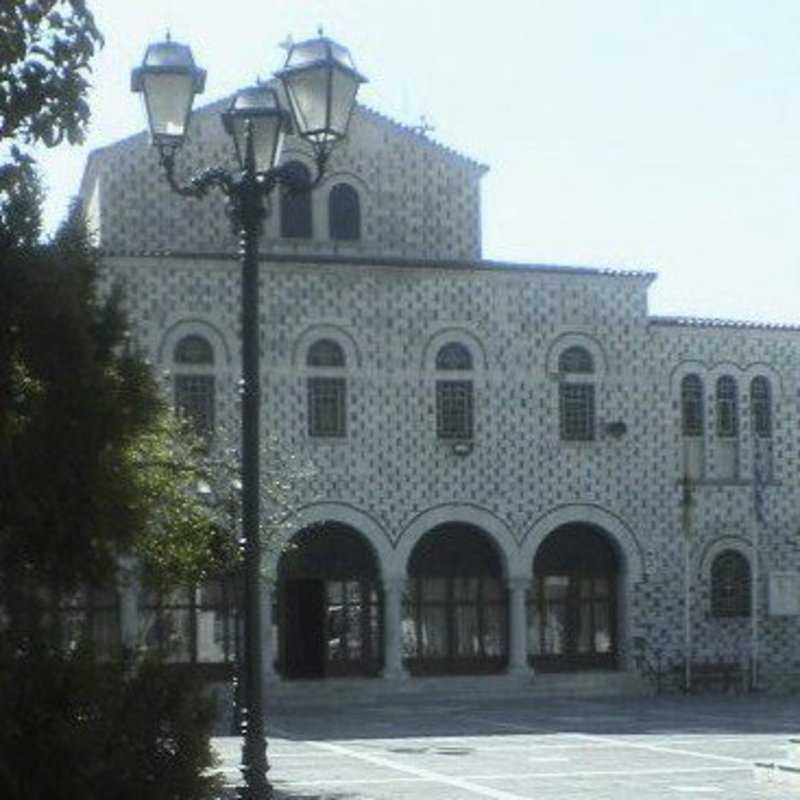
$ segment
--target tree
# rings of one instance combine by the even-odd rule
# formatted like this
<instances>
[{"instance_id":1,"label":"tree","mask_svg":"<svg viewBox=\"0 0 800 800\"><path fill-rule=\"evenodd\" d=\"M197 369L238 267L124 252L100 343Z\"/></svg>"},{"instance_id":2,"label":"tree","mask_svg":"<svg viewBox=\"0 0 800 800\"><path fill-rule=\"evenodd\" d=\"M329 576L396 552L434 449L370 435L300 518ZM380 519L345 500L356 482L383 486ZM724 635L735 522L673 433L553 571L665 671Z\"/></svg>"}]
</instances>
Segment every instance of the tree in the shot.
<instances>
[{"instance_id":1,"label":"tree","mask_svg":"<svg viewBox=\"0 0 800 800\"><path fill-rule=\"evenodd\" d=\"M49 147L55 146L65 139L73 145L82 141L90 113L86 97L89 87L88 77L91 70L91 60L103 43L103 38L84 0L3 0L0 10L0 141L14 139L28 144L42 143Z\"/></svg>"}]
</instances>

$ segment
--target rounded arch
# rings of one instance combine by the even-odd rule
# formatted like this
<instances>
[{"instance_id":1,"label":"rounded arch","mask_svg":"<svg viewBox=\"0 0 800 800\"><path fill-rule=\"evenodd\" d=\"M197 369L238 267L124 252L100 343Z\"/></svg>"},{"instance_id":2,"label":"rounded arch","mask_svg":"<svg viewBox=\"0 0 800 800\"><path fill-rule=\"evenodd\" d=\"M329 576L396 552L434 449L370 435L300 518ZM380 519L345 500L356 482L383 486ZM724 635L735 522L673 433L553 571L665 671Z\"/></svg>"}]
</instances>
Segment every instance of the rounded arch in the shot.
<instances>
[{"instance_id":1,"label":"rounded arch","mask_svg":"<svg viewBox=\"0 0 800 800\"><path fill-rule=\"evenodd\" d=\"M360 349L354 337L342 326L332 323L319 323L306 328L296 337L291 356L292 365L298 367L304 367L306 363L306 354L311 346L318 340L327 339L334 341L343 349L347 367L355 366L361 368L362 362Z\"/></svg>"},{"instance_id":2,"label":"rounded arch","mask_svg":"<svg viewBox=\"0 0 800 800\"><path fill-rule=\"evenodd\" d=\"M608 369L608 361L604 347L598 339L588 334L573 332L560 334L549 346L546 357L546 369L549 374L556 375L560 373L559 364L562 353L573 348L581 348L587 351L593 362L593 375L596 380L603 380Z\"/></svg>"},{"instance_id":3,"label":"rounded arch","mask_svg":"<svg viewBox=\"0 0 800 800\"><path fill-rule=\"evenodd\" d=\"M783 392L783 382L779 373L771 366L763 362L753 362L746 367L743 372L743 385L749 389L753 379L757 377L762 377L767 379L770 387L771 397L773 404L779 401Z\"/></svg>"},{"instance_id":4,"label":"rounded arch","mask_svg":"<svg viewBox=\"0 0 800 800\"><path fill-rule=\"evenodd\" d=\"M325 502L312 504L299 508L289 517L279 530L277 539L271 547L265 548L262 557L262 574L269 580L273 581L277 578L279 562L282 554L293 537L300 531L326 524L343 525L360 533L371 547L375 554L381 577L385 579L393 558L393 551L390 538L380 522L367 512L345 503Z\"/></svg>"},{"instance_id":5,"label":"rounded arch","mask_svg":"<svg viewBox=\"0 0 800 800\"><path fill-rule=\"evenodd\" d=\"M391 566L391 575L398 578L406 575L411 554L422 537L435 528L450 524L464 524L481 531L492 539L497 548L505 578L525 577L526 573L520 569L517 556L519 548L510 528L500 519L488 510L474 504L444 504L429 509L417 515L405 525L399 537Z\"/></svg>"},{"instance_id":6,"label":"rounded arch","mask_svg":"<svg viewBox=\"0 0 800 800\"><path fill-rule=\"evenodd\" d=\"M752 561L753 551L752 542L748 537L734 534L724 534L713 539L704 546L697 560L695 571L695 576L698 581L704 581L709 579L711 566L716 558L727 550L735 550L745 557L752 569ZM759 564L761 559L759 554Z\"/></svg>"},{"instance_id":7,"label":"rounded arch","mask_svg":"<svg viewBox=\"0 0 800 800\"><path fill-rule=\"evenodd\" d=\"M473 369L477 370L488 369L488 361L484 344L476 334L466 328L454 326L442 329L429 336L423 345L420 360L420 365L423 370L431 372L436 370L436 356L440 349L450 343L457 343L466 347L472 357Z\"/></svg>"},{"instance_id":8,"label":"rounded arch","mask_svg":"<svg viewBox=\"0 0 800 800\"><path fill-rule=\"evenodd\" d=\"M552 509L541 516L526 530L521 544L519 561L524 567L525 574L530 575L536 554L540 546L551 532L566 525L575 524L589 525L608 535L610 541L616 550L621 571L625 573L629 582L636 583L645 579L646 575L645 559L642 547L629 525L617 516L597 506L580 504L575 504Z\"/></svg>"},{"instance_id":9,"label":"rounded arch","mask_svg":"<svg viewBox=\"0 0 800 800\"><path fill-rule=\"evenodd\" d=\"M370 185L359 175L349 170L342 170L338 170L327 172L323 181L322 185L329 191L336 185L340 183L348 183L354 186L361 196L371 196L372 192Z\"/></svg>"},{"instance_id":10,"label":"rounded arch","mask_svg":"<svg viewBox=\"0 0 800 800\"><path fill-rule=\"evenodd\" d=\"M171 363L176 346L181 340L190 336L198 336L207 340L214 351L214 363L219 364L223 363L227 365L231 364L231 352L224 335L219 328L205 320L197 318L188 318L175 321L167 327L162 336L157 351L157 360L158 364Z\"/></svg>"},{"instance_id":11,"label":"rounded arch","mask_svg":"<svg viewBox=\"0 0 800 800\"><path fill-rule=\"evenodd\" d=\"M676 398L680 397L682 381L689 375L694 374L698 375L705 385L707 382L706 375L708 370L708 366L705 362L698 360L685 360L680 362L674 367L670 373L670 388L672 396Z\"/></svg>"}]
</instances>

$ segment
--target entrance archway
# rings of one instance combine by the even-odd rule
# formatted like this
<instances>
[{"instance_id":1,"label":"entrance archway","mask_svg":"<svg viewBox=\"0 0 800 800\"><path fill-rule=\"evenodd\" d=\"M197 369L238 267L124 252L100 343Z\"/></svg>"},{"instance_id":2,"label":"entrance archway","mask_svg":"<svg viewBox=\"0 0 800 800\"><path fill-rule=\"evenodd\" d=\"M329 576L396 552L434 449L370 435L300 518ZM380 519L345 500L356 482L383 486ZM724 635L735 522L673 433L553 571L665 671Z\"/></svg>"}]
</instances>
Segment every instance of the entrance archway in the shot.
<instances>
[{"instance_id":1,"label":"entrance archway","mask_svg":"<svg viewBox=\"0 0 800 800\"><path fill-rule=\"evenodd\" d=\"M600 529L586 524L572 523L558 528L548 535L537 550L533 567L535 586L528 615L530 622L529 647L535 669L543 672L599 668L612 669L617 668L618 646L617 619L617 585L619 573L619 560L613 544Z\"/></svg>"},{"instance_id":2,"label":"entrance archway","mask_svg":"<svg viewBox=\"0 0 800 800\"><path fill-rule=\"evenodd\" d=\"M506 667L508 660L508 604L500 556L494 542L480 529L460 523L450 523L436 527L421 538L412 551L408 565L408 595L404 626L405 665L412 674L473 674L499 672Z\"/></svg>"},{"instance_id":3,"label":"entrance archway","mask_svg":"<svg viewBox=\"0 0 800 800\"><path fill-rule=\"evenodd\" d=\"M318 678L336 676L376 676L382 667L382 596L378 564L371 547L361 534L348 526L336 523L309 527L296 534L281 557L278 567L279 671L287 678Z\"/></svg>"}]
</instances>

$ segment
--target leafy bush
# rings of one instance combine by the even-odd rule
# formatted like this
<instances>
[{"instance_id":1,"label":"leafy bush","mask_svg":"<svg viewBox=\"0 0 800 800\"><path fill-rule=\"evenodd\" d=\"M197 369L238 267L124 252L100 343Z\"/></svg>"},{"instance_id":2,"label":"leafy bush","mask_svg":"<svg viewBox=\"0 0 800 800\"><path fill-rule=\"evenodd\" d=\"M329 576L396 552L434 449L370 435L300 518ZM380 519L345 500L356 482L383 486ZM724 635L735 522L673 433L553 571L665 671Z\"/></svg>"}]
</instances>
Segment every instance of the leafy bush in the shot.
<instances>
[{"instance_id":1,"label":"leafy bush","mask_svg":"<svg viewBox=\"0 0 800 800\"><path fill-rule=\"evenodd\" d=\"M200 800L213 796L219 789L217 779L207 774L215 759L208 743L214 716L211 704L193 680L151 661L126 671L119 664L99 663L90 652L64 654L43 645L27 646L25 652L15 651L8 644L0 647L0 784L4 800L56 800L76 798L83 800Z\"/></svg>"}]
</instances>

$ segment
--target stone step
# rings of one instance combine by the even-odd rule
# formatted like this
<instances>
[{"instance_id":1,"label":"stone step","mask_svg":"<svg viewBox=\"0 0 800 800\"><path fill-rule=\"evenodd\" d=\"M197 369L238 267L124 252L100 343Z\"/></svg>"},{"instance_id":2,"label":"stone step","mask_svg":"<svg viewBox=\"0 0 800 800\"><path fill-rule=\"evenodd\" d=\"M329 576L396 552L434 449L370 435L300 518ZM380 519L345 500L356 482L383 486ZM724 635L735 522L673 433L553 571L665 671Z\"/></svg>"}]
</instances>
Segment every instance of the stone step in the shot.
<instances>
[{"instance_id":1,"label":"stone step","mask_svg":"<svg viewBox=\"0 0 800 800\"><path fill-rule=\"evenodd\" d=\"M412 701L417 699L454 700L496 696L513 696L523 698L551 698L626 696L640 696L653 694L652 687L635 673L589 671L581 673L428 677L411 677L400 679L343 679L280 681L266 685L267 701L270 707L360 703L389 702L402 698Z\"/></svg>"}]
</instances>

